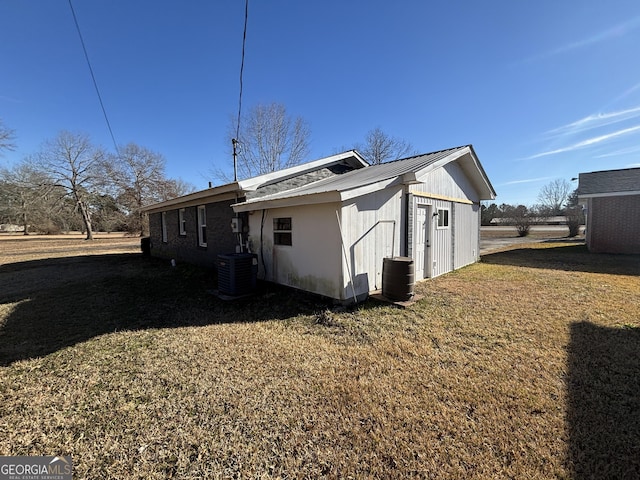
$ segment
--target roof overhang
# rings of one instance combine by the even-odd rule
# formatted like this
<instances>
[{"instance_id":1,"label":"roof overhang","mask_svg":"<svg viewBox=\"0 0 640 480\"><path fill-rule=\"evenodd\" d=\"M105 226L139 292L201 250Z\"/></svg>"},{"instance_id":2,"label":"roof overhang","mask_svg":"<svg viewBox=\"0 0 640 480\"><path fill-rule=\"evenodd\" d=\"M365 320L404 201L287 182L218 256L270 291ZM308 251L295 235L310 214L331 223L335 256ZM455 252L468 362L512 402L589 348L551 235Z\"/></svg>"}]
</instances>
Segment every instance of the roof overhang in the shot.
<instances>
[{"instance_id":1,"label":"roof overhang","mask_svg":"<svg viewBox=\"0 0 640 480\"><path fill-rule=\"evenodd\" d=\"M365 160L355 149L344 152L274 172L269 173L211 188L162 202L143 207L140 211L148 213L154 213L171 209L182 208L209 203L237 199L243 197L248 193L270 184L283 181L323 167L329 167L345 160L354 170L370 166Z\"/></svg>"},{"instance_id":2,"label":"roof overhang","mask_svg":"<svg viewBox=\"0 0 640 480\"><path fill-rule=\"evenodd\" d=\"M245 192L237 181L232 183L207 189L189 194L162 202L143 207L140 212L154 213L177 208L182 208L214 202L235 199L244 196Z\"/></svg>"},{"instance_id":3,"label":"roof overhang","mask_svg":"<svg viewBox=\"0 0 640 480\"><path fill-rule=\"evenodd\" d=\"M341 194L335 190L326 192L272 199L264 198L260 198L246 202L236 203L232 205L234 211L238 213L278 208L292 207L296 206L329 203L342 202Z\"/></svg>"},{"instance_id":4,"label":"roof overhang","mask_svg":"<svg viewBox=\"0 0 640 480\"><path fill-rule=\"evenodd\" d=\"M579 194L578 197L579 200L585 200L589 198L595 198L614 197L627 196L640 195L640 189L635 191L629 191L609 192L595 193L583 194Z\"/></svg>"},{"instance_id":5,"label":"roof overhang","mask_svg":"<svg viewBox=\"0 0 640 480\"><path fill-rule=\"evenodd\" d=\"M408 173L403 176L403 182L407 184L414 184L423 182L430 173L454 161L458 163L477 191L481 200L494 200L497 195L472 146L468 145L451 153L451 154L417 171Z\"/></svg>"},{"instance_id":6,"label":"roof overhang","mask_svg":"<svg viewBox=\"0 0 640 480\"><path fill-rule=\"evenodd\" d=\"M330 190L323 192L304 194L297 194L293 189L290 196L283 196L280 193L277 198L264 197L231 205L235 212L240 212L253 211L274 208L278 208L325 203L343 202L355 198L377 191L382 190L392 185L401 183L396 177L388 180L365 185L360 187L341 191L335 190Z\"/></svg>"}]
</instances>

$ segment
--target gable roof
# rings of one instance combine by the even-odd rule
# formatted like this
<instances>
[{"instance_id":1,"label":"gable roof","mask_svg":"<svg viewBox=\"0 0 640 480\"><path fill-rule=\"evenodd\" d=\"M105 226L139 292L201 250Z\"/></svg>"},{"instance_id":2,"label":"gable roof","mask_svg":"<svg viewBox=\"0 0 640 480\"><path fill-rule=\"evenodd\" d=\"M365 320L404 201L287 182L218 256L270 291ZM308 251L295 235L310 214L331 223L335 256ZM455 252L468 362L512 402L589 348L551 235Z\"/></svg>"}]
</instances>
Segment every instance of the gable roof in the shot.
<instances>
[{"instance_id":1,"label":"gable roof","mask_svg":"<svg viewBox=\"0 0 640 480\"><path fill-rule=\"evenodd\" d=\"M583 198L601 196L637 195L640 194L640 168L629 168L624 169L599 171L579 174L578 196Z\"/></svg>"},{"instance_id":2,"label":"gable roof","mask_svg":"<svg viewBox=\"0 0 640 480\"><path fill-rule=\"evenodd\" d=\"M471 145L466 145L372 166L325 179L297 188L232 205L237 212L275 207L348 200L396 184L408 184L419 183L428 173L449 163L457 160L478 191L482 199L494 199L496 194Z\"/></svg>"},{"instance_id":3,"label":"gable roof","mask_svg":"<svg viewBox=\"0 0 640 480\"><path fill-rule=\"evenodd\" d=\"M249 192L253 192L260 188L290 179L320 169L330 167L344 161L356 170L369 165L357 151L350 150L341 153L277 171L238 181L233 182L199 191L183 196L143 207L140 211L152 213L172 209L231 199L241 197Z\"/></svg>"}]
</instances>

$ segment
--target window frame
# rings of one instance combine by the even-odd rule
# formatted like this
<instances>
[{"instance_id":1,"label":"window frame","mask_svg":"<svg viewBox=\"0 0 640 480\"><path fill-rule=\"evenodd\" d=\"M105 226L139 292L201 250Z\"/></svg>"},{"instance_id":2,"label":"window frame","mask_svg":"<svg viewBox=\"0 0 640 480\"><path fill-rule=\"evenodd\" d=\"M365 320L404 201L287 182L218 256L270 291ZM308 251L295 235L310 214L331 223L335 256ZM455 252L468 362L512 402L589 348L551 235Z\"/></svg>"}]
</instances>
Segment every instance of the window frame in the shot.
<instances>
[{"instance_id":1,"label":"window frame","mask_svg":"<svg viewBox=\"0 0 640 480\"><path fill-rule=\"evenodd\" d=\"M187 232L186 231L186 222L185 213L186 209L181 207L178 211L179 234L181 236L186 236Z\"/></svg>"},{"instance_id":2,"label":"window frame","mask_svg":"<svg viewBox=\"0 0 640 480\"><path fill-rule=\"evenodd\" d=\"M274 245L281 246L289 247L293 246L293 236L292 232L293 230L293 226L292 217L275 217L273 220L273 241Z\"/></svg>"},{"instance_id":3,"label":"window frame","mask_svg":"<svg viewBox=\"0 0 640 480\"><path fill-rule=\"evenodd\" d=\"M436 228L441 229L448 229L450 226L450 210L447 208L437 208L437 221Z\"/></svg>"},{"instance_id":4,"label":"window frame","mask_svg":"<svg viewBox=\"0 0 640 480\"><path fill-rule=\"evenodd\" d=\"M203 248L207 248L207 232L206 205L198 205L197 208L197 220L198 246Z\"/></svg>"},{"instance_id":5,"label":"window frame","mask_svg":"<svg viewBox=\"0 0 640 480\"><path fill-rule=\"evenodd\" d=\"M161 239L162 243L168 243L168 238L167 221L166 217L167 213L166 211L162 211L160 215L161 229Z\"/></svg>"}]
</instances>

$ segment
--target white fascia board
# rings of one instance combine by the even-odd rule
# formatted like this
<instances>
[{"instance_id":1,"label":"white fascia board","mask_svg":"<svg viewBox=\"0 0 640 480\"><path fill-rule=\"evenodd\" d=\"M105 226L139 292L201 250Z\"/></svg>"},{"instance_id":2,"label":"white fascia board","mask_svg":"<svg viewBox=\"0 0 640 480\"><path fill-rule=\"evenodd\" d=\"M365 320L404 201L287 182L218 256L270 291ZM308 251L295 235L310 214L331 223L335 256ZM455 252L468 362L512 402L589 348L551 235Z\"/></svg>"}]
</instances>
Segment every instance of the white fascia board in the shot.
<instances>
[{"instance_id":1,"label":"white fascia board","mask_svg":"<svg viewBox=\"0 0 640 480\"><path fill-rule=\"evenodd\" d=\"M608 192L600 193L586 194L578 195L578 200L582 199L585 200L589 198L597 198L608 197L625 196L640 195L640 189L635 191Z\"/></svg>"},{"instance_id":2,"label":"white fascia board","mask_svg":"<svg viewBox=\"0 0 640 480\"><path fill-rule=\"evenodd\" d=\"M485 189L478 192L482 200L492 200L496 198L496 193L483 171L478 160L470 146L465 148L458 150L438 161L416 172L409 172L402 177L405 184L418 183L422 183L430 173L437 169L442 167L453 161L460 160L468 154L471 161L473 171L469 171L468 165L466 167L462 161L460 165L467 175L474 175L470 180L478 187ZM483 195L484 192L488 195ZM489 198L482 198L484 196Z\"/></svg>"},{"instance_id":3,"label":"white fascia board","mask_svg":"<svg viewBox=\"0 0 640 480\"><path fill-rule=\"evenodd\" d=\"M481 201L488 200L493 200L496 198L497 194L490 181L480 162L475 153L472 147L468 147L469 158L472 160L473 168L474 169L472 173L476 176L474 177L479 180L482 186L487 194L485 198L483 198L483 192L479 192Z\"/></svg>"},{"instance_id":4,"label":"white fascia board","mask_svg":"<svg viewBox=\"0 0 640 480\"><path fill-rule=\"evenodd\" d=\"M215 201L224 200L223 195L234 194L242 195L245 192L239 187L238 181L228 184L203 190L165 201L143 207L140 211L152 213L165 210L180 208L188 204L194 204L194 202L199 204L208 203Z\"/></svg>"},{"instance_id":5,"label":"white fascia board","mask_svg":"<svg viewBox=\"0 0 640 480\"><path fill-rule=\"evenodd\" d=\"M383 190L386 188L395 184L399 184L403 183L400 177L394 177L389 179L366 185L347 190L342 191L340 194L341 200L344 201L350 200L364 195Z\"/></svg>"},{"instance_id":6,"label":"white fascia board","mask_svg":"<svg viewBox=\"0 0 640 480\"><path fill-rule=\"evenodd\" d=\"M403 182L408 184L413 183L422 183L431 172L457 159L470 152L469 146L464 148L457 150L443 158L419 170L413 172L409 172L403 176Z\"/></svg>"},{"instance_id":7,"label":"white fascia board","mask_svg":"<svg viewBox=\"0 0 640 480\"><path fill-rule=\"evenodd\" d=\"M335 191L326 192L282 198L267 200L257 199L247 202L236 203L231 206L236 213L244 212L297 206L337 202L341 200L339 192Z\"/></svg>"}]
</instances>

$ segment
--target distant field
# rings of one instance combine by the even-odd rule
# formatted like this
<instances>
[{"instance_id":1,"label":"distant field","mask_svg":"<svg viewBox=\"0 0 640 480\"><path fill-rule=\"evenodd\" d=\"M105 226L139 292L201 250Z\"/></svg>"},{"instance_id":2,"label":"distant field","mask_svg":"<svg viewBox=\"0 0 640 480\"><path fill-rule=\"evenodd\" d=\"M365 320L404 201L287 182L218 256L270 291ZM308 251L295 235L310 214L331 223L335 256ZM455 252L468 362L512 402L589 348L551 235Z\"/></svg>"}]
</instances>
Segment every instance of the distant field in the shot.
<instances>
[{"instance_id":1,"label":"distant field","mask_svg":"<svg viewBox=\"0 0 640 480\"><path fill-rule=\"evenodd\" d=\"M34 259L40 259L52 257L64 257L116 253L125 253L140 252L140 237L128 236L121 234L96 234L94 241L86 241L84 235L79 233L62 235L30 235L26 236L19 234L0 234L0 264L12 263Z\"/></svg>"},{"instance_id":2,"label":"distant field","mask_svg":"<svg viewBox=\"0 0 640 480\"><path fill-rule=\"evenodd\" d=\"M88 243L78 238L0 239L0 455L72 455L75 478L546 478L639 478L640 462L640 256L590 255L583 246L566 242L528 244L485 256L482 262L416 286L423 299L405 310L370 301L355 309L335 309L315 297L265 285L256 296L236 303L225 303L212 296L213 278L207 270L143 258L136 238L107 238Z\"/></svg>"}]
</instances>

